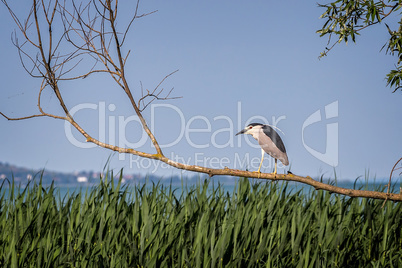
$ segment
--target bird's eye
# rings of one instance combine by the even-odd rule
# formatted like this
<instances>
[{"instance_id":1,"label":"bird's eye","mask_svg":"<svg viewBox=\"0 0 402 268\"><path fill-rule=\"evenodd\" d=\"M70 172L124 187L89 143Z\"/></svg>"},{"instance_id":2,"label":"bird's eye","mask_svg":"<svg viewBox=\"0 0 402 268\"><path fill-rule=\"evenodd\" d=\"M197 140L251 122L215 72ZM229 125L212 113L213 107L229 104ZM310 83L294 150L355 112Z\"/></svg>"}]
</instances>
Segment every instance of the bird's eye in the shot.
<instances>
[{"instance_id":1,"label":"bird's eye","mask_svg":"<svg viewBox=\"0 0 402 268\"><path fill-rule=\"evenodd\" d=\"M252 129L252 126L250 126L249 129Z\"/></svg>"}]
</instances>

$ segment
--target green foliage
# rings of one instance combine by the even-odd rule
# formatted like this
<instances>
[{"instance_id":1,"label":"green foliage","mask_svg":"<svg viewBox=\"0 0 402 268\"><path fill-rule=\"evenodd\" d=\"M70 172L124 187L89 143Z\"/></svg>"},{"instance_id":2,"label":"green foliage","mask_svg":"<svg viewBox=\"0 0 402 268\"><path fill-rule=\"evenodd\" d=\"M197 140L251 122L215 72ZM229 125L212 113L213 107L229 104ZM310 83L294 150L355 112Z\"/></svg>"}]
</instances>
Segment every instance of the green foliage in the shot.
<instances>
[{"instance_id":1,"label":"green foliage","mask_svg":"<svg viewBox=\"0 0 402 268\"><path fill-rule=\"evenodd\" d=\"M184 188L179 196L173 188L157 184L129 187L113 182L109 173L101 180L100 185L85 193L79 193L61 198L53 186L43 188L41 182L22 189L15 190L11 184L7 193L2 187L0 199L0 267L204 267L260 267L402 267L402 203L394 204L389 201L383 209L381 200L353 199L319 191L304 194L300 191L292 192L287 184L265 183L250 183L248 179L241 179L232 194L225 192L221 186L213 187L207 180L192 188Z\"/></svg>"},{"instance_id":2,"label":"green foliage","mask_svg":"<svg viewBox=\"0 0 402 268\"><path fill-rule=\"evenodd\" d=\"M322 28L316 32L322 36L328 35L329 39L328 43L330 44L332 35L335 35L337 39L331 46L321 53L320 57L326 56L329 51L338 43L344 41L346 44L350 39L356 43L356 37L360 35L360 31L373 25L380 23L389 16L397 11L401 8L402 4L400 0L377 1L357 0L338 0L327 4L320 4L318 5L326 10L319 18L327 19ZM396 69L387 74L387 84L396 91L401 88L402 68L401 62L402 56L402 17L397 31L392 31L387 24L385 24L390 35L389 42L382 47L386 47L386 53L399 56Z\"/></svg>"}]
</instances>

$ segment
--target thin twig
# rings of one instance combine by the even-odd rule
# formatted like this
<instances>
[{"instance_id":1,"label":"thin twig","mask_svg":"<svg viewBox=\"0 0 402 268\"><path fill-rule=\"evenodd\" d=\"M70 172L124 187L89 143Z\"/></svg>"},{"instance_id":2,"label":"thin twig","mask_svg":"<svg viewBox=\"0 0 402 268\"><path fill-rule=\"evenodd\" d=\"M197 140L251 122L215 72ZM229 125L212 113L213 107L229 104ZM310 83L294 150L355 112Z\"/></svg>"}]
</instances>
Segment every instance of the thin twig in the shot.
<instances>
[{"instance_id":1,"label":"thin twig","mask_svg":"<svg viewBox=\"0 0 402 268\"><path fill-rule=\"evenodd\" d=\"M384 204L383 202L382 208L384 207L386 202L388 198L388 196L390 192L391 183L392 175L395 170L400 169L395 167L399 164L398 163L402 161L402 156L394 165L391 171L388 184L387 187L387 198L384 200Z\"/></svg>"}]
</instances>

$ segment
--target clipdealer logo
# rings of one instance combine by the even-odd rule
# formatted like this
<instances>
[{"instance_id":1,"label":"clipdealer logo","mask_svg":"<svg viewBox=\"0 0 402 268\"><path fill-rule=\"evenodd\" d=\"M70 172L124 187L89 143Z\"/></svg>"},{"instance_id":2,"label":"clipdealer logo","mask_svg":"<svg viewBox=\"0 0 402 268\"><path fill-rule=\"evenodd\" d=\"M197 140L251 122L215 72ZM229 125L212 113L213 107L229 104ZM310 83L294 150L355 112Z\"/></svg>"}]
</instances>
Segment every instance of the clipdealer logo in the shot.
<instances>
[{"instance_id":1,"label":"clipdealer logo","mask_svg":"<svg viewBox=\"0 0 402 268\"><path fill-rule=\"evenodd\" d=\"M316 158L325 163L332 166L337 167L338 165L338 153L339 143L338 122L328 123L326 125L326 146L325 151L326 152L322 153L312 148L306 144L305 139L304 133L306 128L312 125L323 121L324 120L321 115L321 111L317 110L306 119L303 124L302 129L302 142L305 149L312 155ZM325 106L325 120L327 120L338 117L338 101L335 101Z\"/></svg>"},{"instance_id":2,"label":"clipdealer logo","mask_svg":"<svg viewBox=\"0 0 402 268\"><path fill-rule=\"evenodd\" d=\"M180 126L177 133L172 135L173 139L163 144L159 144L161 148L172 148L183 140L194 149L198 149L193 155L185 158L170 152L170 159L178 162L218 168L228 167L238 169L243 169L247 168L251 170L258 168L260 161L260 153L255 153L256 157L251 157L249 153L235 153L233 157L212 157L206 156L198 150L211 147L219 149L228 148L241 147L244 140L252 148L260 148L253 138L235 137L235 133L249 123L256 122L277 126L282 120L286 120L286 116L282 115L277 117L273 116L270 121L265 117L258 115L242 120L242 104L238 101L236 118L225 115L220 115L210 119L202 115L198 115L188 118L178 107L171 104L150 104L150 129L154 133L157 126L155 124L157 116L166 113L172 114L172 120ZM106 105L106 101L97 103L84 103L76 105L69 111L73 117L83 113L96 113L98 130L98 139L102 142L125 148L140 148L149 142L146 132L142 129L140 119L135 115L126 116L122 115L115 116L116 105L112 104ZM303 124L301 134L304 148L312 155L324 163L334 166L338 166L338 123L327 124L327 137L325 154L315 150L305 142L305 129L314 124L323 121L320 110L317 110L306 119ZM130 168L145 168L154 172L159 168L168 168L169 166L159 161L144 158L134 155L119 154L119 160L125 160L129 156ZM64 126L66 138L76 147L85 149L97 147L92 143L84 142L81 136L74 132L74 128L66 121ZM338 102L336 101L325 106L325 119L333 118L338 116ZM191 136L196 133L208 135L208 142L198 143ZM134 135L130 134L130 140L127 136L127 128L137 125L139 131L135 135L135 141L132 141ZM262 167L270 169L274 166L274 159L268 157L264 162ZM194 128L196 122L204 124L205 128ZM212 128L216 124L226 126L216 129ZM222 136L228 137L222 142ZM282 168L280 162L277 167ZM221 139L216 138L221 135Z\"/></svg>"}]
</instances>

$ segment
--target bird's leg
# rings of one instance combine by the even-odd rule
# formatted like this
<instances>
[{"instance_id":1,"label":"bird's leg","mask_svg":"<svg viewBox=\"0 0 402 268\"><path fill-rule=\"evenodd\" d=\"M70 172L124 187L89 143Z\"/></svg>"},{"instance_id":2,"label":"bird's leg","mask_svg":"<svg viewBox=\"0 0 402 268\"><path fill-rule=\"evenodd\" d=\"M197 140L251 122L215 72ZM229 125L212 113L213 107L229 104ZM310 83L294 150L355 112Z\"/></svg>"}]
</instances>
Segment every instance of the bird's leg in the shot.
<instances>
[{"instance_id":1,"label":"bird's leg","mask_svg":"<svg viewBox=\"0 0 402 268\"><path fill-rule=\"evenodd\" d=\"M264 157L264 153L265 153L263 149L261 149L262 155L261 156L261 160L258 171L256 172L260 173L260 171L263 161Z\"/></svg>"},{"instance_id":2,"label":"bird's leg","mask_svg":"<svg viewBox=\"0 0 402 268\"><path fill-rule=\"evenodd\" d=\"M275 164L274 175L278 174L277 173L277 159L275 159Z\"/></svg>"}]
</instances>

